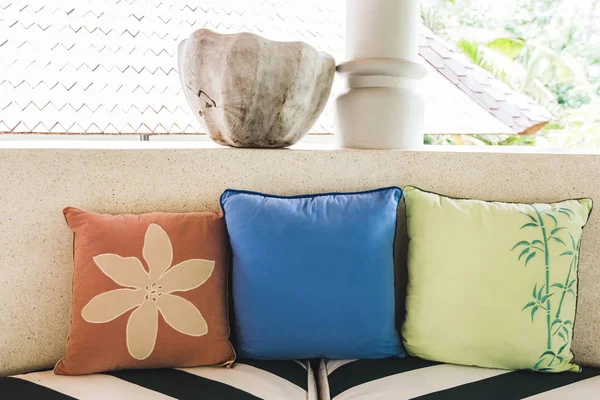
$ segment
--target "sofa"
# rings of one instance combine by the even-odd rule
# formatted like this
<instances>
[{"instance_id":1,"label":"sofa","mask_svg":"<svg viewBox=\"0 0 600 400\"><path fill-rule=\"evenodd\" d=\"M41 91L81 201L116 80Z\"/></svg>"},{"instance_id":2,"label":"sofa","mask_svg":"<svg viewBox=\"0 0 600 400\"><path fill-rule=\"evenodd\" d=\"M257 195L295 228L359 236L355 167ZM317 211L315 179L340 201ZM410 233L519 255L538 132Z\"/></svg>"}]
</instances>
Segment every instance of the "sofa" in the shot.
<instances>
[{"instance_id":1,"label":"sofa","mask_svg":"<svg viewBox=\"0 0 600 400\"><path fill-rule=\"evenodd\" d=\"M571 398L592 399L600 397L600 350L597 345L600 332L600 296L597 284L600 274L594 262L600 252L600 217L593 212L582 239L578 308L573 343L576 362L584 366L581 373L544 374L527 371L513 371L444 364L412 357L400 358L345 360L316 359L295 361L259 360L238 360L231 368L207 367L119 371L78 376L54 376L50 368L64 353L64 342L69 322L70 282L72 269L72 237L59 210L73 204L107 213L146 212L154 210L185 211L217 209L219 195L228 185L284 194L332 191L350 191L411 182L453 195L512 201L553 201L571 197L600 198L600 186L585 173L600 162L600 155L489 154L416 152L322 152L241 150L229 151L217 149L139 151L73 150L9 150L1 150L0 166L9 173L0 183L5 197L0 235L11 239L0 252L4 278L0 298L2 326L0 393L6 398L259 398L271 399L423 398ZM399 261L406 257L406 229L399 218L396 254ZM561 171L560 179L540 179L549 164ZM170 163L147 177L144 172L148 166L168 158ZM403 309L404 287L397 285L397 309ZM396 266L396 280L407 274L401 261ZM288 166L285 173L270 167L271 162ZM192 175L204 184L188 185ZM26 179L41 171L36 183ZM120 173L126 163L131 173ZM402 325L403 315L398 313L398 326Z\"/></svg>"},{"instance_id":2,"label":"sofa","mask_svg":"<svg viewBox=\"0 0 600 400\"><path fill-rule=\"evenodd\" d=\"M308 362L239 360L234 368L202 367L174 369L129 370L79 376L59 376L50 371L37 372L4 378L0 378L0 392L5 399L66 399L70 398L91 399L167 399L171 398L184 399L287 399L317 399L317 391L312 370Z\"/></svg>"},{"instance_id":3,"label":"sofa","mask_svg":"<svg viewBox=\"0 0 600 400\"><path fill-rule=\"evenodd\" d=\"M280 400L287 399L319 400L368 399L537 399L597 399L600 392L600 369L587 368L581 373L544 374L528 371L511 371L444 364L409 357L401 359L365 360L319 360L317 380L309 362L289 361L259 361L239 360L233 368L201 367L176 369L130 370L80 376L57 376L51 371L35 372L0 379L0 392L5 399L128 399L258 399Z\"/></svg>"},{"instance_id":4,"label":"sofa","mask_svg":"<svg viewBox=\"0 0 600 400\"><path fill-rule=\"evenodd\" d=\"M321 399L441 399L566 399L597 399L600 387L600 369L586 368L580 373L543 374L530 371L511 371L440 363L410 357L402 359L370 360L321 360L318 377Z\"/></svg>"}]
</instances>

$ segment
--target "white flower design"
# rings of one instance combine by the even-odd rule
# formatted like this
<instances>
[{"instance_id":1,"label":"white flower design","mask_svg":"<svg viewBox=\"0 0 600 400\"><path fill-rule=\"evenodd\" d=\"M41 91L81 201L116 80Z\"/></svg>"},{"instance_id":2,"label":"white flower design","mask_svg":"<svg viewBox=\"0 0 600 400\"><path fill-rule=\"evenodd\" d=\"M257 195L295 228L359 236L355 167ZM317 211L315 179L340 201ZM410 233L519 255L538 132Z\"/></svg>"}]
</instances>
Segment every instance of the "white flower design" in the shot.
<instances>
[{"instance_id":1,"label":"white flower design","mask_svg":"<svg viewBox=\"0 0 600 400\"><path fill-rule=\"evenodd\" d=\"M102 254L94 257L94 261L104 274L123 287L97 295L82 309L82 316L85 321L92 323L104 323L114 320L128 311L135 308L128 321L126 331L126 340L129 353L134 359L145 360L153 352L158 332L158 312L170 326L181 333L192 336L204 336L208 331L208 326L200 311L190 302L182 297L171 294L172 292L193 290L206 282L212 274L215 262L201 259L189 259L171 267L173 251L169 236L159 225L151 224L147 229L142 253L150 272L145 270L140 260L135 257L124 257L114 254Z\"/></svg>"}]
</instances>

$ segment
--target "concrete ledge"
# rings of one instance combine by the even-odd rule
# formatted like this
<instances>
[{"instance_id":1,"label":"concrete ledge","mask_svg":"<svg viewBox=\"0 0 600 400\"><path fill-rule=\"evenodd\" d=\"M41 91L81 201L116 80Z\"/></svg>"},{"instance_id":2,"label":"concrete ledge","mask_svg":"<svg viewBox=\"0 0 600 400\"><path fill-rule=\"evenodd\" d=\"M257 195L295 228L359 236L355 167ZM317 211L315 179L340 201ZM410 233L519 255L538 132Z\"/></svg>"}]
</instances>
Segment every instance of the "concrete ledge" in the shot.
<instances>
[{"instance_id":1,"label":"concrete ledge","mask_svg":"<svg viewBox=\"0 0 600 400\"><path fill-rule=\"evenodd\" d=\"M96 135L91 139L74 139L66 135L56 135L51 139L44 139L42 135L36 135L36 140L23 140L22 134L18 139L12 138L7 140L0 134L0 149L83 149L106 150L182 149L187 150L210 149L221 149L225 151L266 151L321 150L343 152L398 152L475 153L518 154L563 154L567 155L588 154L600 155L600 149L577 149L549 148L530 146L505 146L425 145L417 150L379 150L357 149L342 149L337 147L333 135L311 135L290 148L280 149L237 149L219 145L211 141L208 137L198 136L193 140L187 139L185 135L163 136L152 137L150 141L141 141L135 136L128 136L116 139Z\"/></svg>"}]
</instances>

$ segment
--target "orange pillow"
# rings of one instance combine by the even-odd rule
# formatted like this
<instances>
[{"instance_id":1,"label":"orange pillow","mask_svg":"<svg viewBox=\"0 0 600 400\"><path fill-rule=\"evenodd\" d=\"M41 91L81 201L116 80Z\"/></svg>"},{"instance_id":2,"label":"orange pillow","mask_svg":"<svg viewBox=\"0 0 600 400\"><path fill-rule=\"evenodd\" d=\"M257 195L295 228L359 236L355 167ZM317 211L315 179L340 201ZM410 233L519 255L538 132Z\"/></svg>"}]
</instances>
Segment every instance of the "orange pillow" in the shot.
<instances>
[{"instance_id":1,"label":"orange pillow","mask_svg":"<svg viewBox=\"0 0 600 400\"><path fill-rule=\"evenodd\" d=\"M65 208L64 213L68 224L74 232L74 266L71 325L67 345L66 356L56 364L55 374L75 375L122 369L174 367L187 367L203 365L229 365L236 356L229 340L230 332L227 311L227 263L228 245L224 220L221 213L154 213L138 215L107 215L88 212L73 208Z\"/></svg>"}]
</instances>

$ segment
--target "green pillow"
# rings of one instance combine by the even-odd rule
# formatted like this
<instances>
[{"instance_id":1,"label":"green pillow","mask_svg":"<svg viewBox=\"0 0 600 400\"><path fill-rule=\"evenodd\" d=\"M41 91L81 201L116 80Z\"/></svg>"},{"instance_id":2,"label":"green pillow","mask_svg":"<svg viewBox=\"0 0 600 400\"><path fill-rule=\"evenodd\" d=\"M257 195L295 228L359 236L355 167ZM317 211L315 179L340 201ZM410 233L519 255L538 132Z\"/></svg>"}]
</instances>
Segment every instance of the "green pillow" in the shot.
<instances>
[{"instance_id":1,"label":"green pillow","mask_svg":"<svg viewBox=\"0 0 600 400\"><path fill-rule=\"evenodd\" d=\"M570 350L576 306L577 284L577 268L581 234L592 207L592 199L568 200L551 204L515 204L450 198L407 186L405 190L407 227L409 237L406 317L402 330L405 347L409 354L426 359L451 363L505 369L528 369L553 372L578 371L579 367L571 363L573 356Z\"/></svg>"}]
</instances>

